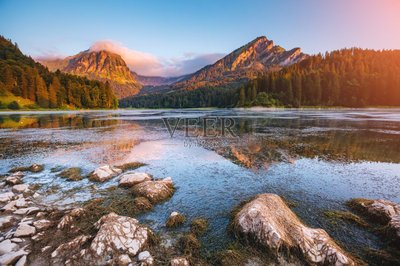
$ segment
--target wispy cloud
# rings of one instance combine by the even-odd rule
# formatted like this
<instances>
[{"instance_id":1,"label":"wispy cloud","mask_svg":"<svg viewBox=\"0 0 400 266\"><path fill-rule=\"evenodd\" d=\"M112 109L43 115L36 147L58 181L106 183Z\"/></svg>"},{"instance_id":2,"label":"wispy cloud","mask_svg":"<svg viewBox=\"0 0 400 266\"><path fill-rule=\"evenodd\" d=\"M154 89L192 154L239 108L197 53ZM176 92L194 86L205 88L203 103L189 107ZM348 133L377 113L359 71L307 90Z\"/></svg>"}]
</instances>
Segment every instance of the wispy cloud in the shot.
<instances>
[{"instance_id":1,"label":"wispy cloud","mask_svg":"<svg viewBox=\"0 0 400 266\"><path fill-rule=\"evenodd\" d=\"M143 52L130 49L117 42L110 40L102 40L94 43L90 48L90 50L95 51L106 50L121 55L121 56L127 64L130 69L142 75L151 76L177 76L192 73L207 65L215 62L224 56L224 54L218 53L203 54L189 53L184 54L182 57L176 58L160 58L148 53Z\"/></svg>"}]
</instances>

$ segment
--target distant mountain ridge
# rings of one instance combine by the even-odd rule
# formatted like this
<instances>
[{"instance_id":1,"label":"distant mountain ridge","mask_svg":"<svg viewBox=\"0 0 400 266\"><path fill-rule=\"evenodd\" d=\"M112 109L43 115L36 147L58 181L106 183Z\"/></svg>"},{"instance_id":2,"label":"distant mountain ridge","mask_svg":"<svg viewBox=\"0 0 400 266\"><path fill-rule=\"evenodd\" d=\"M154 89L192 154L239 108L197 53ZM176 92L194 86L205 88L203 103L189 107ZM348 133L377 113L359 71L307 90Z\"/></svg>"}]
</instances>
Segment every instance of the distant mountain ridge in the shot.
<instances>
[{"instance_id":1,"label":"distant mountain ridge","mask_svg":"<svg viewBox=\"0 0 400 266\"><path fill-rule=\"evenodd\" d=\"M292 65L305 59L309 56L301 52L301 48L295 48L288 51L278 45L274 45L273 41L268 39L264 36L257 38L245 45L235 50L212 65L208 65L191 75L183 81L174 83L174 88L182 88L190 90L202 87L224 86L231 83L232 84L247 80L253 79L269 70L278 70L283 67Z\"/></svg>"},{"instance_id":2,"label":"distant mountain ridge","mask_svg":"<svg viewBox=\"0 0 400 266\"><path fill-rule=\"evenodd\" d=\"M94 80L109 81L116 95L120 99L138 95L161 93L178 90L193 90L199 88L225 87L224 88L236 87L269 71L279 70L283 67L289 66L305 59L309 56L303 53L299 47L288 51L278 45L274 45L274 42L263 36L257 38L243 46L235 50L215 63L211 65L206 66L194 73L176 77L144 76L131 71L121 56L117 54L104 50L96 51L88 50L81 52L76 55L67 57L63 59L45 60L38 60L43 64L53 71L58 69L63 72L84 76Z\"/></svg>"},{"instance_id":3,"label":"distant mountain ridge","mask_svg":"<svg viewBox=\"0 0 400 266\"><path fill-rule=\"evenodd\" d=\"M77 55L67 57L63 59L47 60L37 60L41 63L48 67L50 71L55 71L58 69L63 72L87 77L93 80L108 81L119 99L137 94L141 88L141 84L136 79L120 55L105 50L97 51L86 50L77 54Z\"/></svg>"}]
</instances>

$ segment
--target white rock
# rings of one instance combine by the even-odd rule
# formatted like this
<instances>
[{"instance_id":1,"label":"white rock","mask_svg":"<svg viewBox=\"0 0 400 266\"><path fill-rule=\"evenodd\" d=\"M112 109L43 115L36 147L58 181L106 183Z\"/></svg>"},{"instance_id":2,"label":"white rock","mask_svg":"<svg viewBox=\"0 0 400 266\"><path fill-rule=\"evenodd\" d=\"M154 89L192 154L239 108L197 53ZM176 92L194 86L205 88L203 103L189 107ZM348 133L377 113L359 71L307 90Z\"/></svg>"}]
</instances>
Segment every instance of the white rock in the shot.
<instances>
[{"instance_id":1,"label":"white rock","mask_svg":"<svg viewBox=\"0 0 400 266\"><path fill-rule=\"evenodd\" d=\"M131 188L132 192L137 196L145 197L154 204L162 201L167 199L173 195L174 191L174 187L171 179L170 178L166 178L162 180L151 181L147 181L140 183L136 185Z\"/></svg>"},{"instance_id":2,"label":"white rock","mask_svg":"<svg viewBox=\"0 0 400 266\"><path fill-rule=\"evenodd\" d=\"M89 248L82 251L80 255L83 261L90 261L94 264L104 265L108 261L110 256L116 258L120 255L125 254L134 257L141 251L141 249L147 245L148 239L149 229L143 226L134 218L124 216L120 216L114 213L109 214L104 216L94 225L99 229Z\"/></svg>"},{"instance_id":3,"label":"white rock","mask_svg":"<svg viewBox=\"0 0 400 266\"><path fill-rule=\"evenodd\" d=\"M14 185L12 188L12 191L15 193L21 193L29 191L29 185L25 184L16 184L18 185Z\"/></svg>"},{"instance_id":4,"label":"white rock","mask_svg":"<svg viewBox=\"0 0 400 266\"><path fill-rule=\"evenodd\" d=\"M26 255L22 257L21 257L15 265L16 266L26 266L27 264L27 257Z\"/></svg>"},{"instance_id":5,"label":"white rock","mask_svg":"<svg viewBox=\"0 0 400 266\"><path fill-rule=\"evenodd\" d=\"M11 241L12 240L6 239L0 243L0 255L4 255L4 254L16 251L19 249L19 246Z\"/></svg>"},{"instance_id":6,"label":"white rock","mask_svg":"<svg viewBox=\"0 0 400 266\"><path fill-rule=\"evenodd\" d=\"M124 254L122 256L121 254L118 258L118 265L125 266L126 266L132 263L132 261L130 257L128 255Z\"/></svg>"},{"instance_id":7,"label":"white rock","mask_svg":"<svg viewBox=\"0 0 400 266\"><path fill-rule=\"evenodd\" d=\"M48 228L52 225L52 222L48 220L44 219L43 219L41 220L40 220L33 222L34 227L38 230L40 230L38 231L44 230Z\"/></svg>"},{"instance_id":8,"label":"white rock","mask_svg":"<svg viewBox=\"0 0 400 266\"><path fill-rule=\"evenodd\" d=\"M15 237L25 237L34 235L36 232L36 231L35 227L25 224L24 224L19 225L19 226L14 234Z\"/></svg>"},{"instance_id":9,"label":"white rock","mask_svg":"<svg viewBox=\"0 0 400 266\"><path fill-rule=\"evenodd\" d=\"M151 176L146 173L128 173L123 175L122 175L119 182L119 185L125 187L130 187L145 181L149 181L151 180Z\"/></svg>"},{"instance_id":10,"label":"white rock","mask_svg":"<svg viewBox=\"0 0 400 266\"><path fill-rule=\"evenodd\" d=\"M15 197L15 194L12 192L6 192L1 194L0 195L0 202L2 203L9 202L11 200Z\"/></svg>"},{"instance_id":11,"label":"white rock","mask_svg":"<svg viewBox=\"0 0 400 266\"><path fill-rule=\"evenodd\" d=\"M104 182L121 173L122 173L122 170L111 166L109 165L104 165L94 170L90 175L90 180L100 182Z\"/></svg>"},{"instance_id":12,"label":"white rock","mask_svg":"<svg viewBox=\"0 0 400 266\"><path fill-rule=\"evenodd\" d=\"M147 266L153 265L154 260L150 253L147 251L142 251L144 252L140 252L138 256L138 260L143 264Z\"/></svg>"},{"instance_id":13,"label":"white rock","mask_svg":"<svg viewBox=\"0 0 400 266\"><path fill-rule=\"evenodd\" d=\"M51 246L44 246L46 247L42 248L42 251L43 253L49 251L51 248Z\"/></svg>"},{"instance_id":14,"label":"white rock","mask_svg":"<svg viewBox=\"0 0 400 266\"><path fill-rule=\"evenodd\" d=\"M12 238L11 241L15 243L20 243L24 241L20 238Z\"/></svg>"},{"instance_id":15,"label":"white rock","mask_svg":"<svg viewBox=\"0 0 400 266\"><path fill-rule=\"evenodd\" d=\"M27 252L23 250L18 250L20 251L12 252L8 253L1 256L0 259L0 265L11 265L17 261L17 260L23 256L28 254Z\"/></svg>"},{"instance_id":16,"label":"white rock","mask_svg":"<svg viewBox=\"0 0 400 266\"><path fill-rule=\"evenodd\" d=\"M316 229L305 226L278 195L272 194L262 194L243 206L240 211L236 214L233 223L233 228L237 235L252 241L274 253L278 253L282 250L298 250L301 254L301 258L311 265L318 264L325 265L356 265L351 257L335 243L333 239L322 229Z\"/></svg>"},{"instance_id":17,"label":"white rock","mask_svg":"<svg viewBox=\"0 0 400 266\"><path fill-rule=\"evenodd\" d=\"M182 257L176 257L178 258L173 258L170 262L170 266L188 266L190 265L188 260L186 258Z\"/></svg>"},{"instance_id":18,"label":"white rock","mask_svg":"<svg viewBox=\"0 0 400 266\"><path fill-rule=\"evenodd\" d=\"M53 247L49 246L46 246L42 248L41 251L43 253L48 251Z\"/></svg>"}]
</instances>

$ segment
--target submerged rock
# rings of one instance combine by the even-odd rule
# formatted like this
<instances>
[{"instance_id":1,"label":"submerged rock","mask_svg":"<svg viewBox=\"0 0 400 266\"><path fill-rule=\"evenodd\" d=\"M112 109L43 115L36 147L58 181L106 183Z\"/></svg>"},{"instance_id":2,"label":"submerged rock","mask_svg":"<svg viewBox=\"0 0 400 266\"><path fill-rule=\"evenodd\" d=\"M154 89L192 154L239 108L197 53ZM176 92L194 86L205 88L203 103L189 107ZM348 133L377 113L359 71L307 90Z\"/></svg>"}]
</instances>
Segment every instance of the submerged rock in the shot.
<instances>
[{"instance_id":1,"label":"submerged rock","mask_svg":"<svg viewBox=\"0 0 400 266\"><path fill-rule=\"evenodd\" d=\"M43 165L35 164L30 165L32 166L28 166L16 167L12 168L9 172L13 173L16 172L20 172L29 171L35 173L40 172L44 170L44 166Z\"/></svg>"},{"instance_id":2,"label":"submerged rock","mask_svg":"<svg viewBox=\"0 0 400 266\"><path fill-rule=\"evenodd\" d=\"M122 173L122 170L118 168L113 167L109 165L105 165L96 169L91 173L89 174L89 178L91 181L104 182L108 180L117 175Z\"/></svg>"},{"instance_id":3,"label":"submerged rock","mask_svg":"<svg viewBox=\"0 0 400 266\"><path fill-rule=\"evenodd\" d=\"M185 216L177 212L172 212L168 218L167 222L166 223L166 227L172 228L175 227L181 226L186 220Z\"/></svg>"},{"instance_id":4,"label":"submerged rock","mask_svg":"<svg viewBox=\"0 0 400 266\"><path fill-rule=\"evenodd\" d=\"M190 231L194 234L198 236L205 233L208 227L208 222L206 219L202 218L196 218L191 222Z\"/></svg>"},{"instance_id":5,"label":"submerged rock","mask_svg":"<svg viewBox=\"0 0 400 266\"><path fill-rule=\"evenodd\" d=\"M173 195L174 191L174 187L171 178L170 179L169 177L162 180L152 181L146 181L138 184L132 187L132 191L135 195L145 197L149 199L153 204L156 203L160 202L169 198Z\"/></svg>"},{"instance_id":6,"label":"submerged rock","mask_svg":"<svg viewBox=\"0 0 400 266\"><path fill-rule=\"evenodd\" d=\"M390 201L380 199L376 200L357 198L352 200L348 202L349 207L367 216L371 219L377 222L387 226L387 231L394 240L400 242L400 204L395 203Z\"/></svg>"},{"instance_id":7,"label":"submerged rock","mask_svg":"<svg viewBox=\"0 0 400 266\"><path fill-rule=\"evenodd\" d=\"M288 254L295 259L304 261L309 264L334 265L355 265L353 259L337 245L323 229L315 229L305 226L278 195L272 194L262 194L243 206L235 216L232 224L234 233L242 239L249 241L254 241L259 245L278 255L282 252L284 254Z\"/></svg>"},{"instance_id":8,"label":"submerged rock","mask_svg":"<svg viewBox=\"0 0 400 266\"><path fill-rule=\"evenodd\" d=\"M147 198L143 197L138 197L133 200L134 205L137 209L139 211L147 211L152 209L153 207L153 206L149 200Z\"/></svg>"},{"instance_id":9,"label":"submerged rock","mask_svg":"<svg viewBox=\"0 0 400 266\"><path fill-rule=\"evenodd\" d=\"M72 167L64 170L57 175L63 178L65 178L70 181L78 181L83 179L83 177L81 174L81 169L76 167Z\"/></svg>"},{"instance_id":10,"label":"submerged rock","mask_svg":"<svg viewBox=\"0 0 400 266\"><path fill-rule=\"evenodd\" d=\"M146 181L150 181L152 179L151 176L146 173L129 173L122 175L119 182L119 186L126 187L131 187L135 185Z\"/></svg>"}]
</instances>

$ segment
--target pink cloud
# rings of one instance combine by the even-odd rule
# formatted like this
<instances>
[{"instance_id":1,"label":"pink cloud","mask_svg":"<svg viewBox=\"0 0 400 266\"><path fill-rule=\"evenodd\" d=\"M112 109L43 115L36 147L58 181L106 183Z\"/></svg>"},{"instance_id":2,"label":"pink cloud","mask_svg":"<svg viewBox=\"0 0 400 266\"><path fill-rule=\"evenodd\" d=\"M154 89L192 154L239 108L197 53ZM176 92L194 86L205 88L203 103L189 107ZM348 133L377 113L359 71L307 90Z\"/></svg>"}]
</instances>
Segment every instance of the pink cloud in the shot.
<instances>
[{"instance_id":1,"label":"pink cloud","mask_svg":"<svg viewBox=\"0 0 400 266\"><path fill-rule=\"evenodd\" d=\"M122 57L130 69L141 75L152 76L177 76L192 73L209 64L213 63L224 56L224 54L212 53L214 54L203 54L187 53L183 56L178 58L169 58L171 59L160 58L148 53L143 52L130 49L117 42L110 40L102 40L94 43L90 48L91 51L97 51L104 50L118 54Z\"/></svg>"}]
</instances>

